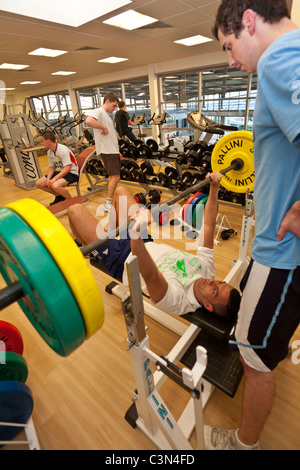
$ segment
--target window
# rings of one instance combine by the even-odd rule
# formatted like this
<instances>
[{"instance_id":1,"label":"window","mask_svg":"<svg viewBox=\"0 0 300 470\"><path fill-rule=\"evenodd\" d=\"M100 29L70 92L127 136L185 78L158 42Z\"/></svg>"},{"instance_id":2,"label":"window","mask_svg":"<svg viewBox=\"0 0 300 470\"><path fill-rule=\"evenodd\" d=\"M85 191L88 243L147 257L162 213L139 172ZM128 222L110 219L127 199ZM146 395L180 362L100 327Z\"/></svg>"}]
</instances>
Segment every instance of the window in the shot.
<instances>
[{"instance_id":1,"label":"window","mask_svg":"<svg viewBox=\"0 0 300 470\"><path fill-rule=\"evenodd\" d=\"M241 129L245 128L252 130L254 105L256 97L257 81L256 75L251 76L236 69L224 66L186 73L169 74L161 78L161 92L162 98L161 107L167 114L167 122L164 127L164 142L166 146L168 139L177 137L183 144L194 135L194 131L187 122L187 115L194 111L199 111L212 120L221 124L235 126ZM217 135L212 141L218 139Z\"/></svg>"}]
</instances>

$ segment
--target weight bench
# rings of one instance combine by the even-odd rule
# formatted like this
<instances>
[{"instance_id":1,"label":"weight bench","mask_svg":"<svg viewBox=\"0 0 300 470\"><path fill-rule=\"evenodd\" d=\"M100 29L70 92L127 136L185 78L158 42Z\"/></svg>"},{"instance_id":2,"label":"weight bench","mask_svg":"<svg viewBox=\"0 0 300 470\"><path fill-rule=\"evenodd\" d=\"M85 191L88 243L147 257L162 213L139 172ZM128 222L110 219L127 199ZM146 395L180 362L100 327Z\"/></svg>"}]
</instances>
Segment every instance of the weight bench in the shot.
<instances>
[{"instance_id":1,"label":"weight bench","mask_svg":"<svg viewBox=\"0 0 300 470\"><path fill-rule=\"evenodd\" d=\"M196 311L188 314L181 317L192 325L192 339L188 338L187 348L183 348L183 356L177 358L185 366L192 369L196 360L196 350L197 346L203 346L207 351L208 361L206 370L203 376L208 382L233 399L243 376L243 367L239 357L238 351L232 351L229 346L229 337L235 323L211 313L204 308L200 308ZM159 310L148 303L144 303L145 314L182 336L186 333L189 328L173 316ZM123 298L128 289L114 281L106 286L106 292L116 295L120 298ZM96 268L107 274L104 268L98 263L96 258L90 258L90 264ZM180 323L179 330L176 327L176 323Z\"/></svg>"}]
</instances>

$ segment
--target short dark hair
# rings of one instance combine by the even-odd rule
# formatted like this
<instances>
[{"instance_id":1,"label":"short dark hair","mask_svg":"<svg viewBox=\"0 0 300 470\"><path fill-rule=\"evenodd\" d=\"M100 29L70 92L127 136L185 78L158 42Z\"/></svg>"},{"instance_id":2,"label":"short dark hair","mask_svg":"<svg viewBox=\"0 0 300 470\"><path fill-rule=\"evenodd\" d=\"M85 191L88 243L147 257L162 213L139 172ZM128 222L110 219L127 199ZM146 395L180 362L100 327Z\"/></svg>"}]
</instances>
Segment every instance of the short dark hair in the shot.
<instances>
[{"instance_id":1,"label":"short dark hair","mask_svg":"<svg viewBox=\"0 0 300 470\"><path fill-rule=\"evenodd\" d=\"M214 313L227 319L231 321L232 322L236 322L237 319L241 301L241 296L238 290L234 288L233 288L230 293L228 302L226 306L222 305L215 305L214 309Z\"/></svg>"},{"instance_id":2,"label":"short dark hair","mask_svg":"<svg viewBox=\"0 0 300 470\"><path fill-rule=\"evenodd\" d=\"M119 103L119 107L120 109L124 107L126 104L124 101L120 101Z\"/></svg>"},{"instance_id":3,"label":"short dark hair","mask_svg":"<svg viewBox=\"0 0 300 470\"><path fill-rule=\"evenodd\" d=\"M57 139L56 138L55 134L51 131L43 131L45 132L41 132L41 138L42 136L45 140L49 140L54 143L55 143Z\"/></svg>"},{"instance_id":4,"label":"short dark hair","mask_svg":"<svg viewBox=\"0 0 300 470\"><path fill-rule=\"evenodd\" d=\"M115 102L119 103L119 99L115 93L109 92L104 96L103 103L105 103L107 101L111 102L109 103L113 103Z\"/></svg>"},{"instance_id":5,"label":"short dark hair","mask_svg":"<svg viewBox=\"0 0 300 470\"><path fill-rule=\"evenodd\" d=\"M224 35L234 34L237 38L238 37L243 28L242 23L243 14L248 9L255 11L264 21L272 24L280 22L285 17L290 18L290 14L285 0L222 0L217 13L215 24L212 31L215 38L218 39L218 33L220 29Z\"/></svg>"}]
</instances>

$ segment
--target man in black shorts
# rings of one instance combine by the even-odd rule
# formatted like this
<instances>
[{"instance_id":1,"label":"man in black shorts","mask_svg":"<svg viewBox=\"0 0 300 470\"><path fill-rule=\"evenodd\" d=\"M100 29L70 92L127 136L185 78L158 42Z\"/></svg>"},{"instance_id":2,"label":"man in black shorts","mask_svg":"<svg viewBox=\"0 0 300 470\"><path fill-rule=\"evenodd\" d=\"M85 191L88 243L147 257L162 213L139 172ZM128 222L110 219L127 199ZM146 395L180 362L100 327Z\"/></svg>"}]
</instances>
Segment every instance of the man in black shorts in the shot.
<instances>
[{"instance_id":1,"label":"man in black shorts","mask_svg":"<svg viewBox=\"0 0 300 470\"><path fill-rule=\"evenodd\" d=\"M50 131L46 131L41 136L41 143L47 151L49 166L47 175L37 180L35 184L37 188L55 195L55 200L49 205L53 205L66 199L70 199L72 197L66 187L73 183L77 183L79 179L78 165L75 157L69 148L64 145L57 143L56 138L54 133Z\"/></svg>"},{"instance_id":2,"label":"man in black shorts","mask_svg":"<svg viewBox=\"0 0 300 470\"><path fill-rule=\"evenodd\" d=\"M223 0L219 8L213 33L227 54L229 65L244 72L253 73L257 71L258 79L258 88L254 118L254 144L255 178L254 200L255 208L255 236L251 249L252 260L241 287L243 294L236 329L230 344L239 348L245 374L242 417L239 429L225 430L215 426L205 428L206 449L214 450L258 450L261 435L275 400L275 371L280 362L286 358L290 341L300 322L300 232L299 228L300 184L300 117L299 108L293 99L296 84L300 75L300 31L291 20L285 0Z\"/></svg>"},{"instance_id":3,"label":"man in black shorts","mask_svg":"<svg viewBox=\"0 0 300 470\"><path fill-rule=\"evenodd\" d=\"M86 125L94 129L94 133L96 149L97 154L102 158L104 165L109 177L107 199L103 206L104 211L110 212L115 190L120 180L121 162L122 156L119 151L119 147L117 135L111 117L108 115L115 111L118 105L119 101L118 97L113 93L107 93L104 98L102 107L96 109L92 111L86 120Z\"/></svg>"}]
</instances>

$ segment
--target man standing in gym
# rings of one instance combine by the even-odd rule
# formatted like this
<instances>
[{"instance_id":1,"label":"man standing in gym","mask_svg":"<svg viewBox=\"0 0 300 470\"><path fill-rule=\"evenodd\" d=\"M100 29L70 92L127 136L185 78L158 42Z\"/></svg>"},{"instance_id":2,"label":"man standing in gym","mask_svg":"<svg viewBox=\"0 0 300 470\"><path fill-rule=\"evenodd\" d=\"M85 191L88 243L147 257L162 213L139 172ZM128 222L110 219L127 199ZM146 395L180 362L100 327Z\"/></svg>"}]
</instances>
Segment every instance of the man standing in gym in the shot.
<instances>
[{"instance_id":1,"label":"man standing in gym","mask_svg":"<svg viewBox=\"0 0 300 470\"><path fill-rule=\"evenodd\" d=\"M115 189L120 180L121 161L122 157L119 151L119 147L117 135L114 128L113 122L109 115L117 109L119 101L118 97L113 93L107 93L104 98L102 107L93 110L86 119L86 125L94 129L95 142L97 155L101 157L103 161L105 169L109 176L108 183L108 189L107 198L103 206L104 211L110 212L112 202Z\"/></svg>"},{"instance_id":2,"label":"man standing in gym","mask_svg":"<svg viewBox=\"0 0 300 470\"><path fill-rule=\"evenodd\" d=\"M126 104L124 101L120 101L119 106L119 110L116 114L115 116L116 128L118 133L120 137L128 137L134 143L137 139L133 133L131 128L129 128L129 124L131 126L135 126L135 123L131 121L130 117L127 111L126 110Z\"/></svg>"},{"instance_id":3,"label":"man standing in gym","mask_svg":"<svg viewBox=\"0 0 300 470\"><path fill-rule=\"evenodd\" d=\"M300 76L300 30L292 22L284 0L223 0L219 8L213 33L227 54L230 66L249 73L258 72L258 89L254 119L254 149L256 180L254 194L256 221L256 232L252 247L252 260L241 286L243 296L235 333L231 343L238 347L244 367L245 377L242 417L239 429L232 431L206 426L205 431L206 449L231 450L260 450L258 442L274 402L275 394L275 368L287 356L289 343L300 321L300 110L293 99L295 84Z\"/></svg>"}]
</instances>

